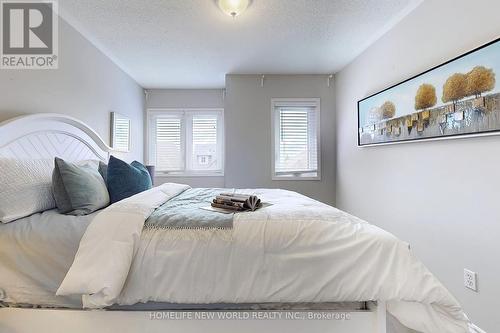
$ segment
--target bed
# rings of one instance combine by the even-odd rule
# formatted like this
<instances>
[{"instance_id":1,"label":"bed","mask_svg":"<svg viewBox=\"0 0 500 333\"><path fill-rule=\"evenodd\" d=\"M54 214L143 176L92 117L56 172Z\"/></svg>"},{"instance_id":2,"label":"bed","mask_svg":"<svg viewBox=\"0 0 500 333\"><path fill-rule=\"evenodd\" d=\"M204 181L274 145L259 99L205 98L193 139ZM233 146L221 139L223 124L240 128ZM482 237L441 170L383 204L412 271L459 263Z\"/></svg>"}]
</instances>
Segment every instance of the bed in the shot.
<instances>
[{"instance_id":1,"label":"bed","mask_svg":"<svg viewBox=\"0 0 500 333\"><path fill-rule=\"evenodd\" d=\"M385 332L385 309L407 327L423 332L468 332L469 323L459 304L440 282L412 254L407 244L390 234L351 215L291 191L268 189L245 189L237 191L255 194L271 205L255 212L235 214L231 230L192 231L145 228L149 217L162 206L193 190L181 184L163 184L90 215L79 217L64 216L52 210L37 214L0 226L0 302L9 307L31 307L54 308L40 317L45 323L65 309L80 309L76 316L82 320L90 315L82 309L120 310L124 320L130 320L138 312L152 310L284 310L313 310L345 311L361 316L365 310L367 317L348 322L329 322L332 331L365 331L369 325L373 332ZM56 114L40 114L13 119L0 125L0 158L21 159L37 159L61 157L71 161L94 159L106 161L112 151L94 131L76 119ZM7 312L17 309L0 309L0 322ZM117 326L124 321L112 319ZM10 319L18 314L9 312Z\"/></svg>"}]
</instances>

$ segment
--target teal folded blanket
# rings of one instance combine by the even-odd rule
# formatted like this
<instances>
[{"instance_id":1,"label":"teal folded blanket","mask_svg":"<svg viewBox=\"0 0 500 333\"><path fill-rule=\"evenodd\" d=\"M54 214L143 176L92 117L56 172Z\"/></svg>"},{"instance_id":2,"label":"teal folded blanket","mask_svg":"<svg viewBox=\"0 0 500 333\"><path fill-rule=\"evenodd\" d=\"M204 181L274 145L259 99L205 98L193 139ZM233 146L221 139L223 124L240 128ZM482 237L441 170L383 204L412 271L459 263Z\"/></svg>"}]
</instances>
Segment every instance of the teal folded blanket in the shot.
<instances>
[{"instance_id":1,"label":"teal folded blanket","mask_svg":"<svg viewBox=\"0 0 500 333\"><path fill-rule=\"evenodd\" d=\"M232 192L232 190L222 189L194 188L196 189L188 189L171 199L154 211L150 217L145 221L145 229L205 229L209 230L214 229L232 229L233 225L233 214L226 214L205 210L200 208L209 206L214 198L222 192Z\"/></svg>"}]
</instances>

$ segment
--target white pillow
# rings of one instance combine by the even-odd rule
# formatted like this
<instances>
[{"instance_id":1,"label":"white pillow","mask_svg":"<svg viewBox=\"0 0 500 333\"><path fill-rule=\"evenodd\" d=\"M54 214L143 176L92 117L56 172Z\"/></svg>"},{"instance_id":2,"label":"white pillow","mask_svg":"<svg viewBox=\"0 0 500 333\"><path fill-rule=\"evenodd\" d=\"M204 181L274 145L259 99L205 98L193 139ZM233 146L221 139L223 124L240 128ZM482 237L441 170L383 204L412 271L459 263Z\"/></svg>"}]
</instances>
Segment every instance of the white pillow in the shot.
<instances>
[{"instance_id":1,"label":"white pillow","mask_svg":"<svg viewBox=\"0 0 500 333\"><path fill-rule=\"evenodd\" d=\"M56 204L52 194L52 175L54 164L54 160L26 160L0 159L0 222L7 223L36 213L55 208Z\"/></svg>"}]
</instances>

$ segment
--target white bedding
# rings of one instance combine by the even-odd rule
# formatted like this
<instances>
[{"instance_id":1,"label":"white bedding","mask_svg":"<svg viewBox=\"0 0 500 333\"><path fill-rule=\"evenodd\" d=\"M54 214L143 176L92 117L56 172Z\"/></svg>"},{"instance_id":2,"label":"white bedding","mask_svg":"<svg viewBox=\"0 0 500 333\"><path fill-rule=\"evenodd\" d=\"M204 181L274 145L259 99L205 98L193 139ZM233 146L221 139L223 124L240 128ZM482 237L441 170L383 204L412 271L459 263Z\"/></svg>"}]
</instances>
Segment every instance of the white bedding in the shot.
<instances>
[{"instance_id":1,"label":"white bedding","mask_svg":"<svg viewBox=\"0 0 500 333\"><path fill-rule=\"evenodd\" d=\"M58 291L58 295L82 295L84 307L97 308L117 303L123 305L152 301L178 303L231 303L355 301L382 300L388 301L388 310L408 327L426 333L453 333L466 332L468 321L457 302L443 286L412 254L407 244L382 230L348 214L293 192L278 190L241 190L246 193L252 192L273 205L254 212L235 214L232 241L228 242L216 236L198 241L170 237L168 233L177 231L141 231L144 221L154 209L186 188L176 184L165 184L111 206L100 213L91 224L83 237L74 262Z\"/></svg>"},{"instance_id":2,"label":"white bedding","mask_svg":"<svg viewBox=\"0 0 500 333\"><path fill-rule=\"evenodd\" d=\"M56 297L55 293L71 264L77 251L80 240L88 226L96 214L85 216L69 216L60 214L55 210L51 210L33 215L4 225L0 223L0 300L6 303L78 308L82 306L81 297L76 296L68 297Z\"/></svg>"}]
</instances>

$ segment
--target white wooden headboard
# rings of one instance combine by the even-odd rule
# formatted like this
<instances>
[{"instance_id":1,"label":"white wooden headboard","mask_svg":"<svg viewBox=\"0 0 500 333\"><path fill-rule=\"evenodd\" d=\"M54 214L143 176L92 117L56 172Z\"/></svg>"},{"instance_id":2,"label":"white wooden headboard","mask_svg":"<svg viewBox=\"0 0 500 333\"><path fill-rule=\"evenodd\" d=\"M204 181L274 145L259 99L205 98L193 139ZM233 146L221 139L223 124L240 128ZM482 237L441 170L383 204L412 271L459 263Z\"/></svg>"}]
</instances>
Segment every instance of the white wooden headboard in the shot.
<instances>
[{"instance_id":1,"label":"white wooden headboard","mask_svg":"<svg viewBox=\"0 0 500 333\"><path fill-rule=\"evenodd\" d=\"M106 161L113 150L107 145L97 133L84 123L74 118L68 116L57 114L37 114L18 117L0 123L0 157L19 159L52 159L55 157L59 157L68 161L73 162L90 159L97 159Z\"/></svg>"}]
</instances>

